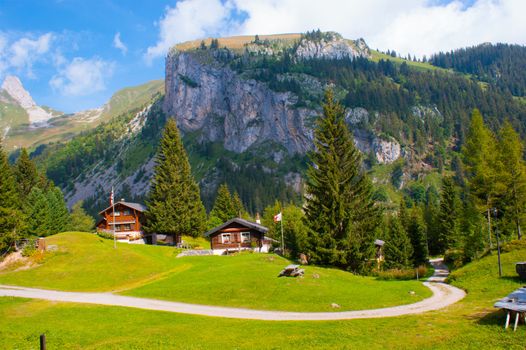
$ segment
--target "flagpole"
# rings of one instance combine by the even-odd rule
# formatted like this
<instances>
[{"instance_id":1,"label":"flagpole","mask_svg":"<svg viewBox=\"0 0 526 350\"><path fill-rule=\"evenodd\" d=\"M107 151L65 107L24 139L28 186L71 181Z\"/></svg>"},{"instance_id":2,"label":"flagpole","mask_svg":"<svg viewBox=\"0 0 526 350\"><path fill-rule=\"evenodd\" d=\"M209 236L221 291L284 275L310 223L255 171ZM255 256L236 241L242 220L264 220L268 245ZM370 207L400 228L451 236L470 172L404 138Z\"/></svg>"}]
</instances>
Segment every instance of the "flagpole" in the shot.
<instances>
[{"instance_id":1,"label":"flagpole","mask_svg":"<svg viewBox=\"0 0 526 350\"><path fill-rule=\"evenodd\" d=\"M282 256L286 255L284 253L284 242L283 225L283 210L281 210L281 221L280 219L281 227L281 233L282 249Z\"/></svg>"},{"instance_id":2,"label":"flagpole","mask_svg":"<svg viewBox=\"0 0 526 350\"><path fill-rule=\"evenodd\" d=\"M114 193L113 188L112 186L112 191L111 195L112 205L113 223L113 227L114 245L114 249L116 249L116 231L115 214L115 210Z\"/></svg>"}]
</instances>

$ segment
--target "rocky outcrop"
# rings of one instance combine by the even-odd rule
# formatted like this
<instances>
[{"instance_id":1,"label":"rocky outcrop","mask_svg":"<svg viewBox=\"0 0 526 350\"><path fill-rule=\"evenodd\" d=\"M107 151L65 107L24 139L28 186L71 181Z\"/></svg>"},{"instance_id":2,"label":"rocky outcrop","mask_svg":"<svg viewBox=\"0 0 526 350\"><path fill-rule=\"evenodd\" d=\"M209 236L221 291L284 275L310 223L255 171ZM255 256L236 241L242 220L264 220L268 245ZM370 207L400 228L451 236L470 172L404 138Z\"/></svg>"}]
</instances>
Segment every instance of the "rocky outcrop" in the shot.
<instances>
[{"instance_id":1,"label":"rocky outcrop","mask_svg":"<svg viewBox=\"0 0 526 350\"><path fill-rule=\"evenodd\" d=\"M295 53L296 58L300 60L311 59L318 59L322 58L327 59L337 59L361 57L370 57L369 49L363 39L353 41L342 38L338 33L325 33L323 38L316 40L311 40L304 38L300 41Z\"/></svg>"},{"instance_id":2,"label":"rocky outcrop","mask_svg":"<svg viewBox=\"0 0 526 350\"><path fill-rule=\"evenodd\" d=\"M30 124L33 126L40 126L45 125L47 121L54 116L36 104L27 90L23 86L20 80L15 76L7 76L4 81L1 87L13 100L26 111L29 117Z\"/></svg>"},{"instance_id":3,"label":"rocky outcrop","mask_svg":"<svg viewBox=\"0 0 526 350\"><path fill-rule=\"evenodd\" d=\"M401 149L400 145L396 140L392 139L387 140L376 137L373 142L372 146L377 160L381 164L389 164L395 161L400 158L401 154Z\"/></svg>"},{"instance_id":4,"label":"rocky outcrop","mask_svg":"<svg viewBox=\"0 0 526 350\"><path fill-rule=\"evenodd\" d=\"M318 112L304 108L295 108L296 96L290 92L278 93L271 90L262 82L242 79L227 67L210 64L204 64L201 55L210 53L192 53L171 51L166 60L165 99L164 109L167 114L176 117L180 129L184 132L201 131L201 137L212 142L219 141L223 142L225 149L239 153L246 151L249 147L270 141L283 145L289 153L304 153L312 146L312 131L307 125L308 120L316 116Z\"/></svg>"}]
</instances>

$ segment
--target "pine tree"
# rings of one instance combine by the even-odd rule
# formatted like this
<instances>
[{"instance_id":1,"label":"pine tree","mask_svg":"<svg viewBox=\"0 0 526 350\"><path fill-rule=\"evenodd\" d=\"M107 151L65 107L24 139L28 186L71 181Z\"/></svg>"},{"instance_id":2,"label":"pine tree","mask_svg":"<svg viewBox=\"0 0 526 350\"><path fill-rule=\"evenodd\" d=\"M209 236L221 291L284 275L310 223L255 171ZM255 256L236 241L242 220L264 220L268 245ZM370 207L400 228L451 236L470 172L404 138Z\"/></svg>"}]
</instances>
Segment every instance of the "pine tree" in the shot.
<instances>
[{"instance_id":1,"label":"pine tree","mask_svg":"<svg viewBox=\"0 0 526 350\"><path fill-rule=\"evenodd\" d=\"M519 136L515 131L509 122L506 122L500 131L499 136L499 163L501 176L504 186L504 192L500 201L499 207L504 211L505 218L514 223L518 239L521 239L521 224L524 219L526 203L526 168L523 156L524 148Z\"/></svg>"},{"instance_id":2,"label":"pine tree","mask_svg":"<svg viewBox=\"0 0 526 350\"><path fill-rule=\"evenodd\" d=\"M390 219L388 233L384 245L385 267L390 268L400 268L398 269L406 268L411 266L411 257L413 254L413 249L409 237L403 227L399 217L395 216Z\"/></svg>"},{"instance_id":3,"label":"pine tree","mask_svg":"<svg viewBox=\"0 0 526 350\"><path fill-rule=\"evenodd\" d=\"M491 217L490 212L495 203L497 195L501 189L501 185L497 171L497 160L496 139L492 132L485 126L482 116L478 110L474 110L472 116L470 126L464 147L462 149L465 171L468 183L470 194L476 198L476 203L480 210L485 212L487 220L488 240L490 246L492 245L491 230Z\"/></svg>"},{"instance_id":4,"label":"pine tree","mask_svg":"<svg viewBox=\"0 0 526 350\"><path fill-rule=\"evenodd\" d=\"M225 182L224 184L220 185L218 189L216 198L212 209L210 213L210 217L215 217L219 219L223 223L229 220L238 216L239 214L236 207L227 185Z\"/></svg>"},{"instance_id":5,"label":"pine tree","mask_svg":"<svg viewBox=\"0 0 526 350\"><path fill-rule=\"evenodd\" d=\"M34 187L28 195L24 206L24 210L27 216L27 234L44 237L52 234L51 225L52 220L51 215L50 204L46 195L40 188Z\"/></svg>"},{"instance_id":6,"label":"pine tree","mask_svg":"<svg viewBox=\"0 0 526 350\"><path fill-rule=\"evenodd\" d=\"M19 158L18 158L14 168L14 172L15 178L19 188L19 191L22 201L28 196L31 191L33 187L39 185L40 179L36 166L30 159L27 150L24 148L22 148Z\"/></svg>"},{"instance_id":7,"label":"pine tree","mask_svg":"<svg viewBox=\"0 0 526 350\"><path fill-rule=\"evenodd\" d=\"M324 115L318 119L314 135L315 150L309 154L312 164L307 171L305 216L310 238L309 254L312 262L325 265L334 265L355 271L363 271L368 261L374 254L374 232L379 222L379 211L372 200L372 184L363 169L361 155L355 146L352 136L345 123L343 106L335 101L331 89L325 94Z\"/></svg>"},{"instance_id":8,"label":"pine tree","mask_svg":"<svg viewBox=\"0 0 526 350\"><path fill-rule=\"evenodd\" d=\"M64 198L62 191L57 187L53 187L45 194L48 202L49 210L50 223L49 228L50 233L53 234L59 233L65 231L67 228L70 218L69 212L66 204Z\"/></svg>"},{"instance_id":9,"label":"pine tree","mask_svg":"<svg viewBox=\"0 0 526 350\"><path fill-rule=\"evenodd\" d=\"M199 188L192 176L189 162L181 140L175 120L169 119L166 124L156 159L155 171L151 186L147 203L148 209L146 213L147 222L144 227L148 232L171 235L176 239L178 235L184 235L197 236L203 233L206 225L206 213L200 198Z\"/></svg>"},{"instance_id":10,"label":"pine tree","mask_svg":"<svg viewBox=\"0 0 526 350\"><path fill-rule=\"evenodd\" d=\"M426 264L428 259L428 245L427 240L426 227L422 217L422 214L419 208L413 208L411 212L410 219L407 230L407 232L411 242L413 253L411 257L414 266L418 266Z\"/></svg>"},{"instance_id":11,"label":"pine tree","mask_svg":"<svg viewBox=\"0 0 526 350\"><path fill-rule=\"evenodd\" d=\"M459 217L461 210L457 191L453 179L450 177L444 177L442 183L442 188L440 204L437 220L437 231L438 237L436 238L434 250L441 254L450 248L456 247L458 248L461 242L459 235Z\"/></svg>"},{"instance_id":12,"label":"pine tree","mask_svg":"<svg viewBox=\"0 0 526 350\"><path fill-rule=\"evenodd\" d=\"M20 234L23 220L20 208L20 200L18 191L13 173L8 161L7 156L4 151L2 145L2 140L0 137L0 253L10 249Z\"/></svg>"},{"instance_id":13,"label":"pine tree","mask_svg":"<svg viewBox=\"0 0 526 350\"><path fill-rule=\"evenodd\" d=\"M72 231L89 232L93 231L95 224L95 220L89 215L85 211L82 206L84 202L80 201L73 205L70 217L70 222L68 226L68 230Z\"/></svg>"}]
</instances>

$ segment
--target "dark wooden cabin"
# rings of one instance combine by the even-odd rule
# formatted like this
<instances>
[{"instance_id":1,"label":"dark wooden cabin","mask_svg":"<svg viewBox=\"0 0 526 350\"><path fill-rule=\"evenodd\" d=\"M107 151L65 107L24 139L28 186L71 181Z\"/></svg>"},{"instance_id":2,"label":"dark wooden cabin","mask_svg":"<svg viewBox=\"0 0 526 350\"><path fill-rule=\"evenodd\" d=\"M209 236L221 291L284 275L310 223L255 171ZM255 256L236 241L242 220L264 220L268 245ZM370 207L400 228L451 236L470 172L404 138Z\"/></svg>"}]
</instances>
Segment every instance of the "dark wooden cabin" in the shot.
<instances>
[{"instance_id":1,"label":"dark wooden cabin","mask_svg":"<svg viewBox=\"0 0 526 350\"><path fill-rule=\"evenodd\" d=\"M252 250L260 252L268 252L273 240L264 235L268 232L268 228L256 223L239 218L234 218L221 225L214 228L210 231L206 232L204 236L209 238L211 243L211 249L218 255L238 250Z\"/></svg>"},{"instance_id":2,"label":"dark wooden cabin","mask_svg":"<svg viewBox=\"0 0 526 350\"><path fill-rule=\"evenodd\" d=\"M144 213L147 209L143 204L120 201L115 203L114 207L110 206L99 213L102 217L97 224L97 231L106 232L113 234L113 225L115 224L115 232L116 238L121 240L126 239L130 241L142 239L144 236L142 228L144 221ZM115 223L113 221L113 208L115 208Z\"/></svg>"}]
</instances>

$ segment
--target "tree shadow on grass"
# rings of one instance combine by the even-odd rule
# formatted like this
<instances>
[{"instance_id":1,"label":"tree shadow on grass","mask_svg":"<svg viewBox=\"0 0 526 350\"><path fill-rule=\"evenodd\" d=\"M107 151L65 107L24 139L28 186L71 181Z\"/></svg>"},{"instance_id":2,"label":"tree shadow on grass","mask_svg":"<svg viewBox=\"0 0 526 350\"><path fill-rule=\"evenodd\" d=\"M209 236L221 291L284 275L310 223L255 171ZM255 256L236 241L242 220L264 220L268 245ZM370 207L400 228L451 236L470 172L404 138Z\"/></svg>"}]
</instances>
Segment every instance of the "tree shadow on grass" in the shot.
<instances>
[{"instance_id":1,"label":"tree shadow on grass","mask_svg":"<svg viewBox=\"0 0 526 350\"><path fill-rule=\"evenodd\" d=\"M479 317L476 323L480 325L493 326L503 326L505 321L506 316L506 312L503 310L495 310L495 311L476 314L470 315L469 318L474 319L478 317Z\"/></svg>"},{"instance_id":2,"label":"tree shadow on grass","mask_svg":"<svg viewBox=\"0 0 526 350\"><path fill-rule=\"evenodd\" d=\"M522 279L518 276L503 276L499 279L510 281L519 284L521 284L521 287L526 286L526 280Z\"/></svg>"}]
</instances>

